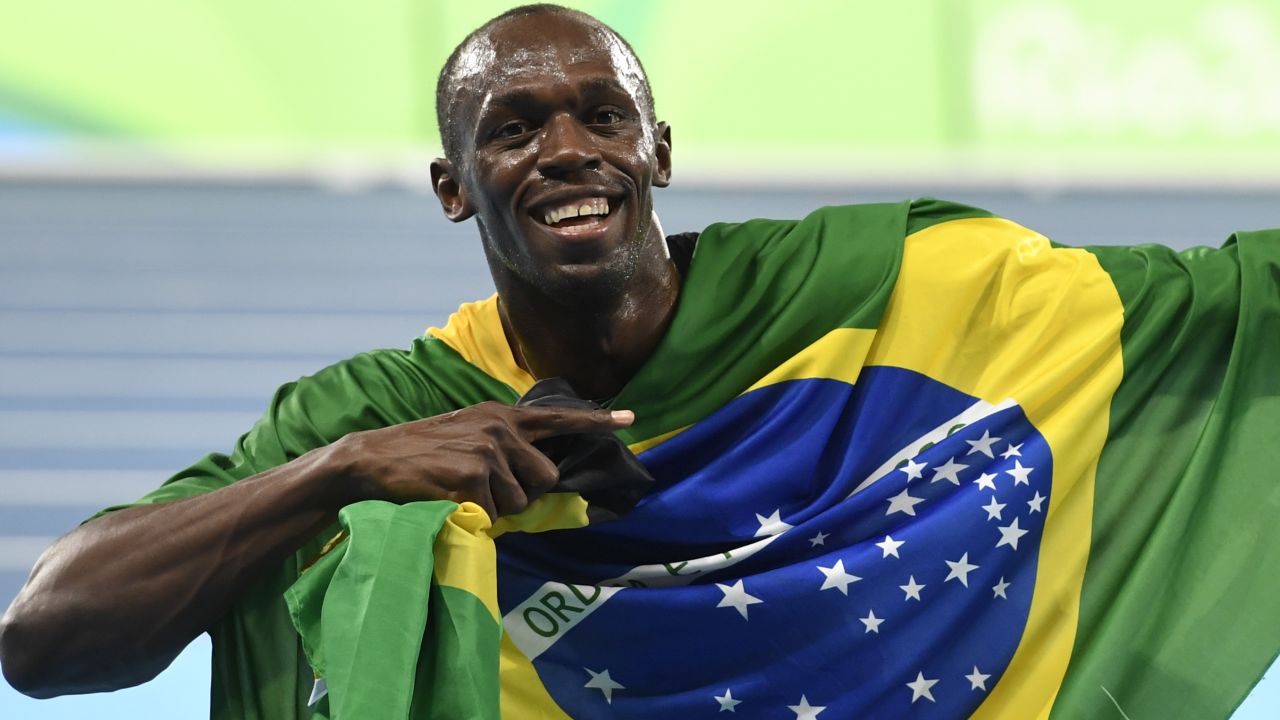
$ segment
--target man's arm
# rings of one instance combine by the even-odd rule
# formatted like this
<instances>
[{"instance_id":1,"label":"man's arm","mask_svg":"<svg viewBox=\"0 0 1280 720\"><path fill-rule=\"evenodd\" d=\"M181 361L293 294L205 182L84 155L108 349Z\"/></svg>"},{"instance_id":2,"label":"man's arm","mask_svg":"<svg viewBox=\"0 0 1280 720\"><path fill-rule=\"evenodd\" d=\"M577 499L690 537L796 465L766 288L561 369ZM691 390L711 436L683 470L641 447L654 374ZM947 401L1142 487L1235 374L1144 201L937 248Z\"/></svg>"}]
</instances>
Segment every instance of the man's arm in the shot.
<instances>
[{"instance_id":1,"label":"man's arm","mask_svg":"<svg viewBox=\"0 0 1280 720\"><path fill-rule=\"evenodd\" d=\"M615 430L631 423L631 413L557 408L518 408L488 402L456 412L381 429L352 433L331 445L313 450L286 464L207 494L169 503L124 509L91 521L64 536L42 555L26 584L0 622L0 663L11 685L34 697L112 690L148 681L165 668L191 640L215 624L250 584L337 519L337 511L346 504L371 498L399 502L442 499L477 502L493 517L519 512L558 481L557 467L530 444L537 439L568 433Z\"/></svg>"}]
</instances>

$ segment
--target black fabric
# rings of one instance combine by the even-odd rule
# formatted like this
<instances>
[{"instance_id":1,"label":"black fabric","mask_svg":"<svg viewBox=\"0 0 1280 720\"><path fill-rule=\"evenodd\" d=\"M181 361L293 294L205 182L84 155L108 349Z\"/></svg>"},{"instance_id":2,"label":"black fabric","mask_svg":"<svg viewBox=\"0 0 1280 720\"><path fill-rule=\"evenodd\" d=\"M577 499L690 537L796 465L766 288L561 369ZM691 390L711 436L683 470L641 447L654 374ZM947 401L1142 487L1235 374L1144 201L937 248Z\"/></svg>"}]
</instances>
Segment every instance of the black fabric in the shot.
<instances>
[{"instance_id":1,"label":"black fabric","mask_svg":"<svg viewBox=\"0 0 1280 720\"><path fill-rule=\"evenodd\" d=\"M643 496L651 490L654 480L632 452L611 432L595 432L559 436L535 441L534 446L557 464L560 474L559 483L548 492L577 492L588 502L587 515L592 523L615 519L631 511ZM599 404L579 397L566 380L557 377L540 380L517 402L517 406L542 406L593 409L601 408Z\"/></svg>"},{"instance_id":2,"label":"black fabric","mask_svg":"<svg viewBox=\"0 0 1280 720\"><path fill-rule=\"evenodd\" d=\"M695 249L697 240L699 236L699 232L684 232L665 237L670 256L682 278L687 277L688 271Z\"/></svg>"}]
</instances>

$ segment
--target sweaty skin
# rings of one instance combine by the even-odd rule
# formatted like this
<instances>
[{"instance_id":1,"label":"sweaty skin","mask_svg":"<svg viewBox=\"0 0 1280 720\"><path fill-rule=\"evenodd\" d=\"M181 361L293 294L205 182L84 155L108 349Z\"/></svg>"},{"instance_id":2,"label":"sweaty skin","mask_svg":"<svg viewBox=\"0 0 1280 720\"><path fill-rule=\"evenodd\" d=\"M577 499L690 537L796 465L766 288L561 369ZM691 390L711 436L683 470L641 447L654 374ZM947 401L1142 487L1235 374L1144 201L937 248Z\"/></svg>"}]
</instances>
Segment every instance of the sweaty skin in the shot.
<instances>
[{"instance_id":1,"label":"sweaty skin","mask_svg":"<svg viewBox=\"0 0 1280 720\"><path fill-rule=\"evenodd\" d=\"M651 187L667 185L670 174L670 130L649 118L639 67L614 37L584 15L540 13L503 20L467 49L455 118L463 125L464 148L458 168L444 158L432 164L433 181L444 212L453 222L475 217L499 294L504 324L516 359L535 376L563 376L585 397L608 398L619 390L651 354L670 321L680 287L652 209ZM35 697L116 689L148 681L166 667L191 640L218 622L246 588L332 522L343 505L366 499L476 501L494 516L518 512L558 480L555 466L531 446L536 439L567 433L619 429L633 422L628 411L518 408L488 403L432 418L354 434L272 470L202 496L160 505L127 509L93 520L60 539L41 557L25 587L0 621L0 664L13 687ZM605 198L609 214L575 219L558 228L547 225L545 209Z\"/></svg>"}]
</instances>

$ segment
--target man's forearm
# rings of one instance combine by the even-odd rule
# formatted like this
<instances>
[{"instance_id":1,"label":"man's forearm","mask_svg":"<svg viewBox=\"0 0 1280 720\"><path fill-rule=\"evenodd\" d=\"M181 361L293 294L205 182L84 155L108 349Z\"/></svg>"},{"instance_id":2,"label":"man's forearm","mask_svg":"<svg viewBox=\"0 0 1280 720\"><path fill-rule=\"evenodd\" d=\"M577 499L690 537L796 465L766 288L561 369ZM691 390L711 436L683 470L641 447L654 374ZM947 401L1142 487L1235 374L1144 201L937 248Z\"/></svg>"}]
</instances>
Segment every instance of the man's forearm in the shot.
<instances>
[{"instance_id":1,"label":"man's forearm","mask_svg":"<svg viewBox=\"0 0 1280 720\"><path fill-rule=\"evenodd\" d=\"M336 519L338 508L366 498L400 502L440 499L475 502L493 517L517 513L558 481L558 467L531 444L539 439L580 432L610 432L631 424L631 412L599 409L509 406L491 401L443 415L346 435L287 464L207 494L171 503L122 510L85 524L58 541L40 558L29 580L0 623L0 662L10 683L23 692L38 697L116 689L144 682L162 671L191 640L221 619L245 589Z\"/></svg>"},{"instance_id":2,"label":"man's forearm","mask_svg":"<svg viewBox=\"0 0 1280 720\"><path fill-rule=\"evenodd\" d=\"M333 521L341 504L332 492L334 469L325 450L315 450L285 465L205 495L160 505L130 508L93 520L63 537L42 555L25 586L0 622L0 662L10 683L22 692L39 697L117 689L147 681L164 669L190 641L216 623L245 588Z\"/></svg>"}]
</instances>

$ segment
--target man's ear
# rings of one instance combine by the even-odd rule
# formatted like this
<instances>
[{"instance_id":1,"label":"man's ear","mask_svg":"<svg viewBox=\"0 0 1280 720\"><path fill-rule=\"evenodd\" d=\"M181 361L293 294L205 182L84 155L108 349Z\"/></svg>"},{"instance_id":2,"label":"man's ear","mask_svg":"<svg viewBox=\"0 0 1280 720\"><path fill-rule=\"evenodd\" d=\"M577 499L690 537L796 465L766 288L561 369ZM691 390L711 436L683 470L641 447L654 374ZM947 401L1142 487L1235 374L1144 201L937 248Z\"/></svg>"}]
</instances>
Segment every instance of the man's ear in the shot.
<instances>
[{"instance_id":1,"label":"man's ear","mask_svg":"<svg viewBox=\"0 0 1280 720\"><path fill-rule=\"evenodd\" d=\"M437 158L430 164L430 171L433 189L441 205L446 218L455 223L464 221L475 215L475 210L467 197L462 185L450 161L444 158Z\"/></svg>"},{"instance_id":2,"label":"man's ear","mask_svg":"<svg viewBox=\"0 0 1280 720\"><path fill-rule=\"evenodd\" d=\"M657 187L666 187L670 184L672 168L672 161L671 128L666 122L658 122L657 127L655 151L656 161L656 166L652 184Z\"/></svg>"}]
</instances>

